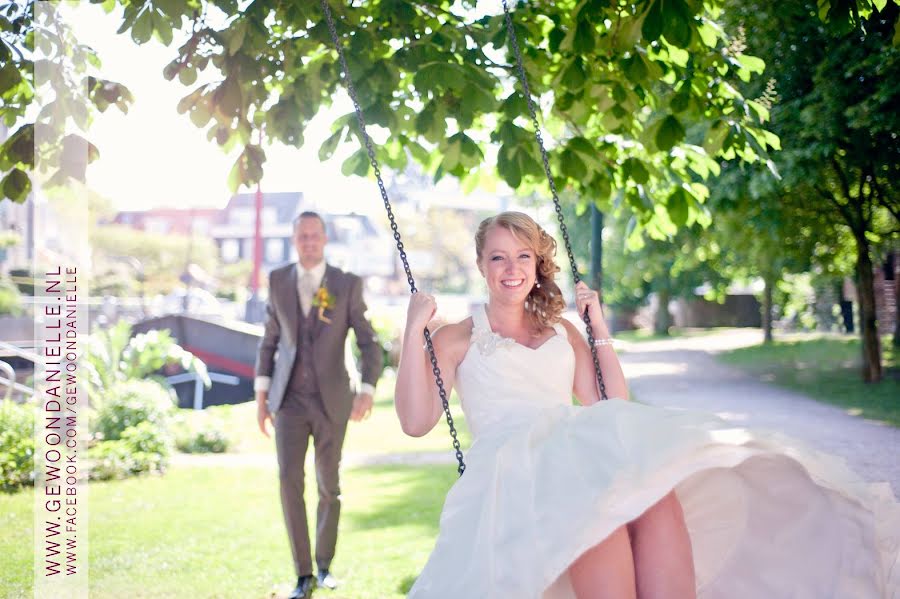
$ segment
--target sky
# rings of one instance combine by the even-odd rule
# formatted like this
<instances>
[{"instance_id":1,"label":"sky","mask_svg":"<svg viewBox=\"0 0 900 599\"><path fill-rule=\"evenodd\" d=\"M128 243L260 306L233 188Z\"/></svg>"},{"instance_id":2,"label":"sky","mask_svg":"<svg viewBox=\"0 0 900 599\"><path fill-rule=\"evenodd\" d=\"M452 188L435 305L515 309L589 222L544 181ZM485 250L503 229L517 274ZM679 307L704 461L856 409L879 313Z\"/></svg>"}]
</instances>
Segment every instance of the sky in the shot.
<instances>
[{"instance_id":1,"label":"sky","mask_svg":"<svg viewBox=\"0 0 900 599\"><path fill-rule=\"evenodd\" d=\"M177 114L177 102L192 89L164 79L161 71L177 54L178 38L170 49L153 40L139 47L127 35L118 35L119 19L106 13L96 4L80 3L76 7L69 5L64 13L79 40L95 50L102 62L101 74L104 78L120 82L130 89L136 99L126 115L114 107L96 115L87 137L100 151L101 159L90 165L87 175L91 188L107 198L120 210L140 210L156 207L223 207L231 196L227 186L227 177L238 152L226 155L215 142L206 141L206 130L195 127L186 115ZM319 145L330 133L330 126L336 116L352 111L350 101L342 97L329 109L319 114L305 131L306 144L301 150L277 144L265 146L267 158L262 186L263 192L302 191L312 203L325 202L334 210L342 202L344 209L367 213L383 209L374 180L341 175L341 162L356 149L348 144L340 148L333 159L322 164L317 155Z\"/></svg>"}]
</instances>

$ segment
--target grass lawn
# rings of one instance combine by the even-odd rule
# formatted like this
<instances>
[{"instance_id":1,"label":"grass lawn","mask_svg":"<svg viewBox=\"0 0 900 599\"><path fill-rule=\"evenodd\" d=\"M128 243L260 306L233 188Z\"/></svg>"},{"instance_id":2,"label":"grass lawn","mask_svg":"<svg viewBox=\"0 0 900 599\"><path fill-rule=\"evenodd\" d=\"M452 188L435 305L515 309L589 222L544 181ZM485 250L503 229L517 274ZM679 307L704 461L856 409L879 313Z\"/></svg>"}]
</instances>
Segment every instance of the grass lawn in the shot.
<instances>
[{"instance_id":1,"label":"grass lawn","mask_svg":"<svg viewBox=\"0 0 900 599\"><path fill-rule=\"evenodd\" d=\"M220 419L233 443L230 454L271 454L271 460L229 461L227 454L207 463L178 462L164 475L109 482L91 482L89 490L90 596L97 599L130 598L179 599L229 598L252 599L288 595L295 581L291 556L280 508L274 441L260 435L253 402L207 409L208 414ZM405 466L347 468L342 474L343 502L338 549L333 571L343 583L337 592L317 594L335 599L404 597L433 547L444 496L457 477L455 464L417 467ZM442 421L424 438L411 438L402 433L392 407L393 379L380 382L372 416L366 421L349 425L344 456L438 451L453 455L446 423ZM17 494L0 496L0 598L32 597L33 493L30 488ZM306 498L310 525L314 531L316 501L314 468L308 467ZM470 436L461 415L453 414L465 449ZM182 417L195 418L194 412L182 411ZM455 395L450 404L459 410Z\"/></svg>"},{"instance_id":2,"label":"grass lawn","mask_svg":"<svg viewBox=\"0 0 900 599\"><path fill-rule=\"evenodd\" d=\"M816 338L793 341L777 341L771 345L759 345L731 351L720 355L721 361L740 368L767 381L804 393L815 399L845 408L849 413L900 427L900 365L897 352L892 349L889 336L882 339L884 378L879 384L864 384L860 375L861 349L859 339L825 336Z\"/></svg>"},{"instance_id":3,"label":"grass lawn","mask_svg":"<svg viewBox=\"0 0 900 599\"><path fill-rule=\"evenodd\" d=\"M90 484L90 597L100 599L139 598L180 599L223 598L248 599L287 595L295 580L277 492L276 470L258 467L218 468L179 466L162 476L136 478L117 482ZM396 466L348 470L342 480L344 499L338 550L332 571L344 582L337 592L327 594L331 599L404 597L433 547L443 498L457 476L452 466L414 467ZM7 598L31 597L32 580L32 493L0 496L0 596ZM314 498L314 480L311 474L307 482L307 498ZM311 524L315 522L315 500L307 502Z\"/></svg>"},{"instance_id":4,"label":"grass lawn","mask_svg":"<svg viewBox=\"0 0 900 599\"><path fill-rule=\"evenodd\" d=\"M443 418L428 435L420 438L409 437L402 432L394 410L393 401L394 379L386 376L380 381L376 391L375 404L371 417L363 422L349 424L344 447L345 454L387 454L392 453L453 451L448 427ZM241 404L209 407L205 411L210 415L221 420L227 434L234 442L230 452L243 453L272 453L274 458L274 440L265 438L259 431L256 421L256 407L254 401ZM451 410L461 443L465 448L470 442L470 435L460 408L458 396L453 391L450 400ZM189 418L193 415L186 410L184 416Z\"/></svg>"},{"instance_id":5,"label":"grass lawn","mask_svg":"<svg viewBox=\"0 0 900 599\"><path fill-rule=\"evenodd\" d=\"M682 329L671 327L668 335L660 335L656 333L651 329L644 329L624 330L613 333L614 339L630 342L653 341L657 341L681 337L695 337L709 335L727 330L731 330L731 327L697 328L690 328Z\"/></svg>"}]
</instances>

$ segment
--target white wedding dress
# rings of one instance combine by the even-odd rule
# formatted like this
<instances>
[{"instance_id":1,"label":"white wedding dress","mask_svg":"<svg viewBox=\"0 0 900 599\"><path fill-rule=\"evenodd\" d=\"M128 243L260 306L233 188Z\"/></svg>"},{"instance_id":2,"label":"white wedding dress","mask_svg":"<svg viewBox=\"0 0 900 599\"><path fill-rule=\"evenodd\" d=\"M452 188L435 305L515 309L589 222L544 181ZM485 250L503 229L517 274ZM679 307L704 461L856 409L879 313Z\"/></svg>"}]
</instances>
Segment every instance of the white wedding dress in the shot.
<instances>
[{"instance_id":1,"label":"white wedding dress","mask_svg":"<svg viewBox=\"0 0 900 599\"><path fill-rule=\"evenodd\" d=\"M466 470L447 495L435 548L408 596L417 599L569 599L575 597L566 570L580 555L675 489L683 507L693 549L699 599L900 599L900 509L888 485L864 483L837 458L803 447L789 437L740 429L712 415L653 407L614 399L583 408L570 402L576 360L562 325L556 325L557 334L535 350L491 332L484 308L475 310L472 343L457 372L456 385L474 440L466 455Z\"/></svg>"}]
</instances>

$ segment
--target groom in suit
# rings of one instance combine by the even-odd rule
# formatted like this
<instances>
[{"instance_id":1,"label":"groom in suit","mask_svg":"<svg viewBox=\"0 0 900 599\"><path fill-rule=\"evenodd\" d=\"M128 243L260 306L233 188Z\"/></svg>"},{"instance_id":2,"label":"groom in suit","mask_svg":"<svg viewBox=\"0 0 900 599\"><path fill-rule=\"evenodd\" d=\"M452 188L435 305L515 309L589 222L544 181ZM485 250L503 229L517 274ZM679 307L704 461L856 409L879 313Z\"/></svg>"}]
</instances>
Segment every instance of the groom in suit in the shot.
<instances>
[{"instance_id":1,"label":"groom in suit","mask_svg":"<svg viewBox=\"0 0 900 599\"><path fill-rule=\"evenodd\" d=\"M340 506L339 469L342 446L349 418L358 421L368 416L372 409L374 388L382 368L382 353L372 326L367 320L361 278L324 263L324 249L327 240L324 221L316 212L303 212L294 221L293 241L300 261L271 271L264 333L258 348L255 385L259 429L268 437L266 419L274 425L279 471L281 501L298 581L290 599L309 598L315 585L332 589L338 585L329 570L335 551ZM314 581L304 493L304 464L310 436L314 444L318 497L315 556L318 577ZM361 386L358 393L353 394L345 364L345 340L350 327L354 330L362 358Z\"/></svg>"}]
</instances>

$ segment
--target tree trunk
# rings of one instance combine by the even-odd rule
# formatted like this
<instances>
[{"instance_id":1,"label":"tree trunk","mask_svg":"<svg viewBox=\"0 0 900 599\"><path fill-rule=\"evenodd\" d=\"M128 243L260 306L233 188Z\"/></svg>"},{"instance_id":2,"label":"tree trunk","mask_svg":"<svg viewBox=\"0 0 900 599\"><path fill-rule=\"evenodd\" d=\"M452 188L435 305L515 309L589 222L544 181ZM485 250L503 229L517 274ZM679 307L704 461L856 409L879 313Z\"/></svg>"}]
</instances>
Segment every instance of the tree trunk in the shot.
<instances>
[{"instance_id":1,"label":"tree trunk","mask_svg":"<svg viewBox=\"0 0 900 599\"><path fill-rule=\"evenodd\" d=\"M868 241L864 238L857 237L857 271L861 337L862 337L862 370L863 380L868 383L879 382L882 377L880 340L878 335L873 266L871 259Z\"/></svg>"},{"instance_id":2,"label":"tree trunk","mask_svg":"<svg viewBox=\"0 0 900 599\"><path fill-rule=\"evenodd\" d=\"M775 277L771 275L763 276L764 282L764 291L762 311L762 325L764 333L764 343L769 344L773 342L773 324L772 320L773 314L773 293L775 282Z\"/></svg>"},{"instance_id":3,"label":"tree trunk","mask_svg":"<svg viewBox=\"0 0 900 599\"><path fill-rule=\"evenodd\" d=\"M658 299L659 303L657 313L655 320L655 334L668 337L671 324L671 316L668 308L671 297L669 289L658 290Z\"/></svg>"},{"instance_id":4,"label":"tree trunk","mask_svg":"<svg viewBox=\"0 0 900 599\"><path fill-rule=\"evenodd\" d=\"M894 295L895 315L893 339L893 347L896 349L900 349L900 277L897 276L896 260L900 257L900 252L895 251L891 262L892 272L894 279Z\"/></svg>"},{"instance_id":5,"label":"tree trunk","mask_svg":"<svg viewBox=\"0 0 900 599\"><path fill-rule=\"evenodd\" d=\"M895 323L892 344L895 349L900 349L900 276L895 279Z\"/></svg>"}]
</instances>

